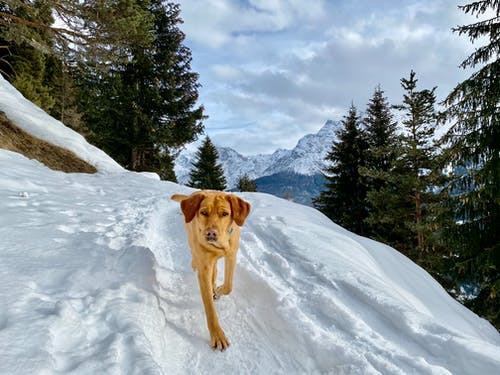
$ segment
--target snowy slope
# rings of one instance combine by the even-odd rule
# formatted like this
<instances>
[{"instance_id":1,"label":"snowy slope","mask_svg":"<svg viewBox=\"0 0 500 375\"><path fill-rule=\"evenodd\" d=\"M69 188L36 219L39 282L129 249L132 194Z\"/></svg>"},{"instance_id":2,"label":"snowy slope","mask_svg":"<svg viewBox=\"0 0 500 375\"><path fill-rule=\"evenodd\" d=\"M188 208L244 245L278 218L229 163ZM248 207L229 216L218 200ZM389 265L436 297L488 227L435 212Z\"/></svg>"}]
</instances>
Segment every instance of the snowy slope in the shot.
<instances>
[{"instance_id":1,"label":"snowy slope","mask_svg":"<svg viewBox=\"0 0 500 375\"><path fill-rule=\"evenodd\" d=\"M216 146L219 154L219 161L223 168L229 187L234 188L237 184L239 178L245 174L254 179L265 176L269 176L280 173L293 173L308 176L321 174L324 159L336 138L336 131L341 127L341 123L329 120L316 134L309 134L300 139L295 147L290 150L278 149L272 154L244 156L231 148ZM182 152L176 160L175 165L175 172L179 183L186 184L189 180L189 173L192 168L192 164L195 159L198 142Z\"/></svg>"},{"instance_id":2,"label":"snowy slope","mask_svg":"<svg viewBox=\"0 0 500 375\"><path fill-rule=\"evenodd\" d=\"M195 274L190 267L190 255L183 231L183 220L177 204L167 198L173 193L190 191L175 184L151 180L134 173L83 175L54 172L17 154L0 150L0 305L0 374L203 374L207 373L250 374L286 373L382 374L498 374L500 363L500 335L486 322L453 300L428 274L391 248L354 235L337 226L315 210L262 194L243 194L253 206L253 211L243 231L233 294L216 302L220 318L232 345L225 353L211 351Z\"/></svg>"},{"instance_id":3,"label":"snowy slope","mask_svg":"<svg viewBox=\"0 0 500 375\"><path fill-rule=\"evenodd\" d=\"M87 143L81 135L73 131L62 123L54 119L45 112L30 102L25 98L6 80L0 75L0 112L4 112L6 115L15 125L34 136L45 141L67 149L75 153L83 160L92 165L100 171L111 172L122 172L123 168L116 162L101 150Z\"/></svg>"},{"instance_id":4,"label":"snowy slope","mask_svg":"<svg viewBox=\"0 0 500 375\"><path fill-rule=\"evenodd\" d=\"M243 230L233 293L217 301L220 320L232 344L225 353L211 351L195 274L190 267L190 256L183 230L183 220L177 203L169 200L171 193L189 193L190 189L175 184L148 179L137 173L67 174L53 171L16 153L0 150L0 331L0 374L305 374L497 374L500 367L500 334L489 324L452 299L427 273L392 248L353 234L337 226L316 210L263 194L249 193L240 195L252 204L253 210ZM29 104L19 102L20 109L35 118L39 115ZM55 133L58 142L65 142Z\"/></svg>"}]
</instances>

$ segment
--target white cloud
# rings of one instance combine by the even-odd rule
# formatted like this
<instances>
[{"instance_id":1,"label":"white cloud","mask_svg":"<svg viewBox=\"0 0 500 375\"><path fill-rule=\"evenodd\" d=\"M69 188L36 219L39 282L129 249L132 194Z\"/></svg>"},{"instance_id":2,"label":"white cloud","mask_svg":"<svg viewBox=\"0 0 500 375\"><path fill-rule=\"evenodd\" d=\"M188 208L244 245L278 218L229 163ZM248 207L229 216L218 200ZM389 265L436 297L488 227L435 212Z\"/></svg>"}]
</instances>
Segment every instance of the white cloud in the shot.
<instances>
[{"instance_id":1,"label":"white cloud","mask_svg":"<svg viewBox=\"0 0 500 375\"><path fill-rule=\"evenodd\" d=\"M253 0L245 1L223 0L185 0L180 2L184 24L183 29L192 41L211 48L218 48L230 43L234 43L241 35L266 32L275 32L283 30L302 22L310 22L324 16L323 0L310 0L306 2L294 0L272 0Z\"/></svg>"},{"instance_id":2,"label":"white cloud","mask_svg":"<svg viewBox=\"0 0 500 375\"><path fill-rule=\"evenodd\" d=\"M199 73L203 87L200 91L200 99L210 117L205 123L207 132L223 145L229 145L245 153L269 152L278 147L292 147L302 135L318 130L329 118L340 119L352 101L362 112L378 83L394 105L401 100L400 78L408 76L411 69L415 70L422 88L438 87L438 98L442 99L451 88L465 76L457 67L472 48L469 42L451 32L451 28L460 23L470 23L456 8L455 0L402 0L398 3L388 0L351 2L346 0L332 1L290 0L286 1L242 0L182 0L181 5L186 42L193 52L193 69Z\"/></svg>"},{"instance_id":3,"label":"white cloud","mask_svg":"<svg viewBox=\"0 0 500 375\"><path fill-rule=\"evenodd\" d=\"M240 69L236 67L225 64L215 64L212 68L216 76L222 79L232 80L240 78L242 74Z\"/></svg>"}]
</instances>

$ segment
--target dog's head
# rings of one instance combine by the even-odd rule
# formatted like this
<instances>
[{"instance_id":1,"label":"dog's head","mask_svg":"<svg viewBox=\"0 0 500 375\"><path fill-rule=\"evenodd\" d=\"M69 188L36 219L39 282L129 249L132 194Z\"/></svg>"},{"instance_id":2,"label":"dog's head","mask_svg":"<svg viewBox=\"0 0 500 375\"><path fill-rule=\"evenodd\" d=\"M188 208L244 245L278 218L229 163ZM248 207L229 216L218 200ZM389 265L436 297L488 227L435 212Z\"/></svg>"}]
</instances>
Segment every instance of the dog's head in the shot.
<instances>
[{"instance_id":1,"label":"dog's head","mask_svg":"<svg viewBox=\"0 0 500 375\"><path fill-rule=\"evenodd\" d=\"M189 196L173 195L172 199L180 202L186 224L193 222L200 240L219 248L227 248L234 224L241 226L243 225L250 212L251 207L249 203L234 195L216 191L200 191Z\"/></svg>"}]
</instances>

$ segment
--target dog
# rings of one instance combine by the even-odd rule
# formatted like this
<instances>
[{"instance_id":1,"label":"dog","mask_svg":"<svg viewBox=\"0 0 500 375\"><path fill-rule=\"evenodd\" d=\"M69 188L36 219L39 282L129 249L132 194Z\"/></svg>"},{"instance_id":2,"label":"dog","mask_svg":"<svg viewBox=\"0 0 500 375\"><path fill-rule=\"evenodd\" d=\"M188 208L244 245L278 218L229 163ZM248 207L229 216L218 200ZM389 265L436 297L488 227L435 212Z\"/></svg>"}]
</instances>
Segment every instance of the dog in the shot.
<instances>
[{"instance_id":1,"label":"dog","mask_svg":"<svg viewBox=\"0 0 500 375\"><path fill-rule=\"evenodd\" d=\"M211 340L210 344L212 348L223 351L228 348L229 342L220 325L215 307L214 300L231 292L233 287L233 278L240 238L240 230L249 214L252 205L235 195L217 191L203 190L194 193L189 196L178 194L172 195L171 199L180 203L181 210L184 216L184 223L189 246L192 254L192 267L197 273L200 290ZM217 274L217 261L224 256L224 281L222 286L216 286Z\"/></svg>"}]
</instances>

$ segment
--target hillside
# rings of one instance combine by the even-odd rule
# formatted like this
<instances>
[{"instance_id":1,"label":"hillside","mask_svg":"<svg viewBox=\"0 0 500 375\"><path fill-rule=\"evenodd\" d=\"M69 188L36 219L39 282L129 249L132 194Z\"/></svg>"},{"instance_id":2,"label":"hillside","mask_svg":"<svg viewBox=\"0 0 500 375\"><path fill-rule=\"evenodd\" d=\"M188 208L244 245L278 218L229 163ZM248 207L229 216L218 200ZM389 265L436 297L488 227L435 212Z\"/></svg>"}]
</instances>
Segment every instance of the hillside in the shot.
<instances>
[{"instance_id":1,"label":"hillside","mask_svg":"<svg viewBox=\"0 0 500 375\"><path fill-rule=\"evenodd\" d=\"M38 160L51 169L58 170L65 172L94 173L97 171L95 167L83 161L73 153L61 147L55 146L49 143L39 139L22 130L13 124L4 114L0 112L0 148L20 153L30 159Z\"/></svg>"},{"instance_id":2,"label":"hillside","mask_svg":"<svg viewBox=\"0 0 500 375\"><path fill-rule=\"evenodd\" d=\"M500 335L491 325L451 298L429 274L392 248L346 231L314 209L261 193L240 194L252 204L252 211L243 229L233 293L217 301L220 320L231 342L230 348L223 353L211 351L196 276L193 272L178 203L169 200L171 193L191 193L189 188L109 167L114 164L98 151L93 157L88 145L78 137L69 137L69 142L95 163L99 174L68 174L54 171L17 153L0 149L0 343L0 374L205 374L212 373L245 374L342 374L496 375L500 366ZM59 126L27 102L18 102L17 122L45 120L45 126ZM64 144L66 131L52 132L53 143ZM9 94L0 89L0 103Z\"/></svg>"},{"instance_id":3,"label":"hillside","mask_svg":"<svg viewBox=\"0 0 500 375\"><path fill-rule=\"evenodd\" d=\"M84 137L67 127L59 121L53 118L41 109L30 102L7 81L0 75L0 111L8 121L20 129L39 140L46 142L64 149L75 155L82 161L92 166L99 171L110 172L123 172L124 170L119 164L101 150L90 144L85 141Z\"/></svg>"}]
</instances>

